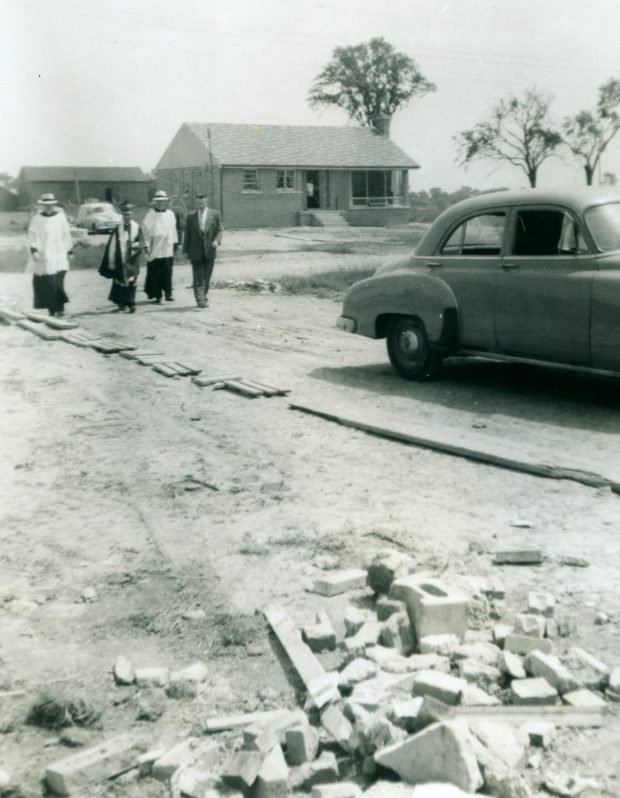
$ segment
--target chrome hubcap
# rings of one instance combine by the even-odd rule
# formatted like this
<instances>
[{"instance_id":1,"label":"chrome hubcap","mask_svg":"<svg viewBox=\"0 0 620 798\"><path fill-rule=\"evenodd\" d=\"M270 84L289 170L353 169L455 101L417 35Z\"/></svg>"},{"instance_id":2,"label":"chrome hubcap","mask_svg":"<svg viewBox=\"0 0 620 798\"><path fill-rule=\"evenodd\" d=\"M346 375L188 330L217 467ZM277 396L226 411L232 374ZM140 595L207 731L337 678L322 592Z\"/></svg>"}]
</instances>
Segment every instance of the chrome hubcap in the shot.
<instances>
[{"instance_id":1,"label":"chrome hubcap","mask_svg":"<svg viewBox=\"0 0 620 798\"><path fill-rule=\"evenodd\" d=\"M420 347L420 342L418 336L414 330L408 330L402 332L401 339L401 348L405 356L410 357L414 357L418 354Z\"/></svg>"}]
</instances>

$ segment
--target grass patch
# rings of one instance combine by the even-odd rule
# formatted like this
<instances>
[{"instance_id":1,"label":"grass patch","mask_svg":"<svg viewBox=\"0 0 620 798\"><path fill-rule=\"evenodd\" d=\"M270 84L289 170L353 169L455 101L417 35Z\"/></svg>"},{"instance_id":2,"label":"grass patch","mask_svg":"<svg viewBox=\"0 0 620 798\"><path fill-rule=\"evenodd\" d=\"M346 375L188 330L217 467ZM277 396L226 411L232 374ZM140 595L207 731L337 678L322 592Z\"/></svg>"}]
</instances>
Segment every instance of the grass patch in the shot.
<instances>
[{"instance_id":1,"label":"grass patch","mask_svg":"<svg viewBox=\"0 0 620 798\"><path fill-rule=\"evenodd\" d=\"M287 275L277 278L281 293L292 295L313 295L321 298L340 297L350 286L359 281L371 277L375 272L377 268L361 267L357 268L324 271L314 274L301 276L295 275Z\"/></svg>"}]
</instances>

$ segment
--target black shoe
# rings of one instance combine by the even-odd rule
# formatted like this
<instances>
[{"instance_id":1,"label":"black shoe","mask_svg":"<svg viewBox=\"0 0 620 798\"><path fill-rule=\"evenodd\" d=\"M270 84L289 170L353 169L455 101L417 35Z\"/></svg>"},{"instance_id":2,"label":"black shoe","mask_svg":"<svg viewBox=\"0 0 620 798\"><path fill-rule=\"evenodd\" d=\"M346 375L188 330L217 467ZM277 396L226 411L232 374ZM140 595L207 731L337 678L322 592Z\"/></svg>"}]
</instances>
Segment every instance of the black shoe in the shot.
<instances>
[{"instance_id":1,"label":"black shoe","mask_svg":"<svg viewBox=\"0 0 620 798\"><path fill-rule=\"evenodd\" d=\"M155 304L161 304L162 300L161 297L155 299Z\"/></svg>"},{"instance_id":2,"label":"black shoe","mask_svg":"<svg viewBox=\"0 0 620 798\"><path fill-rule=\"evenodd\" d=\"M165 297L166 301L170 302L174 301L173 297L170 295Z\"/></svg>"},{"instance_id":3,"label":"black shoe","mask_svg":"<svg viewBox=\"0 0 620 798\"><path fill-rule=\"evenodd\" d=\"M203 309L207 307L207 303L205 302L199 302L198 301L197 306L199 309Z\"/></svg>"},{"instance_id":4,"label":"black shoe","mask_svg":"<svg viewBox=\"0 0 620 798\"><path fill-rule=\"evenodd\" d=\"M130 313L135 313L136 311L136 309L134 305L132 305L128 307L129 314Z\"/></svg>"}]
</instances>

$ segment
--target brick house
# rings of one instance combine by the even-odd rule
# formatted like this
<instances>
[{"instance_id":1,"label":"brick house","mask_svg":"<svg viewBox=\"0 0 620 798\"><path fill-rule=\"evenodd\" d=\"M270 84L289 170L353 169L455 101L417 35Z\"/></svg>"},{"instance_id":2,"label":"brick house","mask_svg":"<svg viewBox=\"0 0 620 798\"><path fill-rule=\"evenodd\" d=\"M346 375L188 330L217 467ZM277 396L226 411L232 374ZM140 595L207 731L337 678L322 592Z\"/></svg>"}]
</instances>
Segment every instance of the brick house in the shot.
<instances>
[{"instance_id":1,"label":"brick house","mask_svg":"<svg viewBox=\"0 0 620 798\"><path fill-rule=\"evenodd\" d=\"M17 179L18 191L18 200L20 208L29 208L35 205L41 194L52 192L59 202L69 206L78 205L90 198L117 204L125 200L138 204L147 204L152 194L152 178L144 173L139 167L71 167L26 166L21 169Z\"/></svg>"},{"instance_id":2,"label":"brick house","mask_svg":"<svg viewBox=\"0 0 620 798\"><path fill-rule=\"evenodd\" d=\"M408 171L420 166L378 130L362 127L338 127L184 123L165 151L154 170L157 186L173 196L183 197L188 208L193 208L196 193L206 193L211 204L221 211L226 226L231 228L276 227L326 223L338 214L351 225L380 226L408 221Z\"/></svg>"}]
</instances>

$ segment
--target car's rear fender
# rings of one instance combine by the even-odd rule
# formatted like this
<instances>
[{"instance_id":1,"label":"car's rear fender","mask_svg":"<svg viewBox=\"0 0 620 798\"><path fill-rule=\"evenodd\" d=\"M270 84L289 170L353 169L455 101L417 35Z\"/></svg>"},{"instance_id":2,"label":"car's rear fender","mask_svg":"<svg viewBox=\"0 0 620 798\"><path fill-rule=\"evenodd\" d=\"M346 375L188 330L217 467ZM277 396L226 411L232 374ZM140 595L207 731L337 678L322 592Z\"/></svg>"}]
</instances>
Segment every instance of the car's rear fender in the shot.
<instances>
[{"instance_id":1,"label":"car's rear fender","mask_svg":"<svg viewBox=\"0 0 620 798\"><path fill-rule=\"evenodd\" d=\"M447 350L453 350L457 347L458 327L458 311L455 296L447 284L437 277L423 273L406 271L381 274L353 285L344 299L343 315L355 320L357 333L372 338L385 338L390 319L395 316L411 316L417 318L423 323L431 343Z\"/></svg>"}]
</instances>

